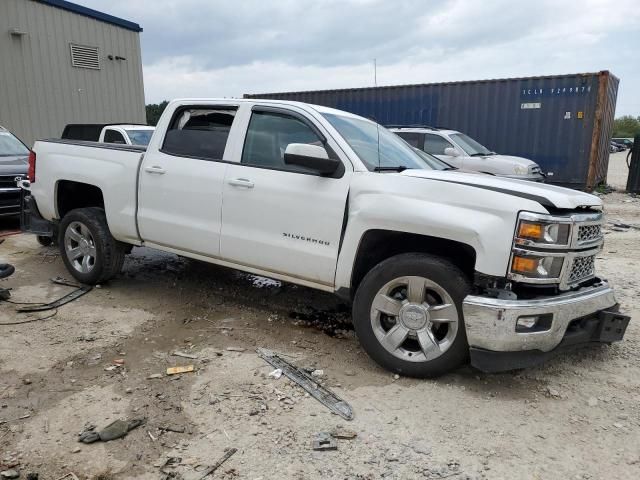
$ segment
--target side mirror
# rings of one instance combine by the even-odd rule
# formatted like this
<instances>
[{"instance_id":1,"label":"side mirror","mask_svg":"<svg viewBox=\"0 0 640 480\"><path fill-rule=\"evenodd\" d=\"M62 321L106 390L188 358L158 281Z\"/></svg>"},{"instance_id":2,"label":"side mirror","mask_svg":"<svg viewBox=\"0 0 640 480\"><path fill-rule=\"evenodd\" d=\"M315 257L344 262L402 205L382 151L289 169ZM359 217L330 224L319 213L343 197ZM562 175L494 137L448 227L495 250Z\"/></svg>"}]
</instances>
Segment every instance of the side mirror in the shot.
<instances>
[{"instance_id":1,"label":"side mirror","mask_svg":"<svg viewBox=\"0 0 640 480\"><path fill-rule=\"evenodd\" d=\"M325 148L321 146L308 144L292 143L287 145L284 155L284 162L288 165L295 165L305 167L318 172L324 175L329 175L335 172L338 168L340 164L339 160L330 158Z\"/></svg>"},{"instance_id":2,"label":"side mirror","mask_svg":"<svg viewBox=\"0 0 640 480\"><path fill-rule=\"evenodd\" d=\"M461 155L460 154L456 149L451 147L447 147L446 149L445 147L444 154L447 156L457 157Z\"/></svg>"}]
</instances>

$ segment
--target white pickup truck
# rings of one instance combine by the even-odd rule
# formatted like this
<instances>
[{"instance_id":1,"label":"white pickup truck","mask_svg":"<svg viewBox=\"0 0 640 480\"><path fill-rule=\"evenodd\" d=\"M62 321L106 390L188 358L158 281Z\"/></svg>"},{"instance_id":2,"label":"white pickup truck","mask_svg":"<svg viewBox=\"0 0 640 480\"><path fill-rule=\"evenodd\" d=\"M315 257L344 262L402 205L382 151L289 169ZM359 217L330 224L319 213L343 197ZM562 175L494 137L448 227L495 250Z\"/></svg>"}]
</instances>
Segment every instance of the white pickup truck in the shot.
<instances>
[{"instance_id":1,"label":"white pickup truck","mask_svg":"<svg viewBox=\"0 0 640 480\"><path fill-rule=\"evenodd\" d=\"M31 154L23 213L24 229L42 235L57 233L62 258L74 278L89 284L105 282L118 274L132 246L146 246L330 292L353 302L352 315L357 335L365 351L383 367L407 376L428 377L443 374L471 359L471 364L485 371L508 370L534 364L577 345L620 341L630 318L619 313L613 290L593 269L603 241L601 201L595 196L559 187L447 170L437 164L429 166L405 141L369 120L341 111L296 102L226 99L174 100L166 109L147 148L62 140L37 141Z\"/></svg>"}]
</instances>

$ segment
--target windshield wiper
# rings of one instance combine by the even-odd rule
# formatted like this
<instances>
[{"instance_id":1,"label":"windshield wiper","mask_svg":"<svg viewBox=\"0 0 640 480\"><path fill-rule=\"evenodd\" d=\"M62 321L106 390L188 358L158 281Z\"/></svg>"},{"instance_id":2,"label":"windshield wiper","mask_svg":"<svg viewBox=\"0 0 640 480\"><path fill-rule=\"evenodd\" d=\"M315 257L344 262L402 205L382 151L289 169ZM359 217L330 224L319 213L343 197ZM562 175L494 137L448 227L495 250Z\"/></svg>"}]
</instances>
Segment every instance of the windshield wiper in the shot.
<instances>
[{"instance_id":1,"label":"windshield wiper","mask_svg":"<svg viewBox=\"0 0 640 480\"><path fill-rule=\"evenodd\" d=\"M373 171L378 172L385 172L389 171L394 172L401 172L407 169L408 169L408 167L400 165L401 166L384 166L374 167Z\"/></svg>"},{"instance_id":2,"label":"windshield wiper","mask_svg":"<svg viewBox=\"0 0 640 480\"><path fill-rule=\"evenodd\" d=\"M482 156L488 156L492 154L491 152L481 153L482 152L478 152L470 155L471 157Z\"/></svg>"}]
</instances>

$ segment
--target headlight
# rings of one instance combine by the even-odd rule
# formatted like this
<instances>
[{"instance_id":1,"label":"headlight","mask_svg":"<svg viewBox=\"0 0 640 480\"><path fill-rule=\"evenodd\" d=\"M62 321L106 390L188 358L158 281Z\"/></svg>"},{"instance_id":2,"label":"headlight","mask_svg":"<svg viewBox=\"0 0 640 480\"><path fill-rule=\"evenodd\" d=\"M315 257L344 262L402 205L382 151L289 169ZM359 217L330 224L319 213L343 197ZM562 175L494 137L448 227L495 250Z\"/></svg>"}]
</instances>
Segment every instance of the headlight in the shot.
<instances>
[{"instance_id":1,"label":"headlight","mask_svg":"<svg viewBox=\"0 0 640 480\"><path fill-rule=\"evenodd\" d=\"M568 247L570 242L571 225L571 221L549 216L533 214L526 212L522 212L519 217L515 238L515 245L527 245L531 246L536 245L554 247Z\"/></svg>"},{"instance_id":2,"label":"headlight","mask_svg":"<svg viewBox=\"0 0 640 480\"><path fill-rule=\"evenodd\" d=\"M528 278L547 279L556 279L560 276L564 259L562 256L540 256L531 254L531 252L521 252L516 250L512 256L511 271L514 274L521 275Z\"/></svg>"},{"instance_id":3,"label":"headlight","mask_svg":"<svg viewBox=\"0 0 640 480\"><path fill-rule=\"evenodd\" d=\"M526 175L528 172L528 168L523 166L515 165L514 168L514 173L518 175Z\"/></svg>"}]
</instances>

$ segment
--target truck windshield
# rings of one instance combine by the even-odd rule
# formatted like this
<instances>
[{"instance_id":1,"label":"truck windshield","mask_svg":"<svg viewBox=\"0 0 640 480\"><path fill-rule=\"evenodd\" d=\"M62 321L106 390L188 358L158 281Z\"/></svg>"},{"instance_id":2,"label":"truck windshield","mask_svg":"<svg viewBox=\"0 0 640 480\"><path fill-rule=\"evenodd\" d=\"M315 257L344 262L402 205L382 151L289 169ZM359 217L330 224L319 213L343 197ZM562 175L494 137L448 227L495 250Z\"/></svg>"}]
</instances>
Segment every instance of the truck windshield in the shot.
<instances>
[{"instance_id":1,"label":"truck windshield","mask_svg":"<svg viewBox=\"0 0 640 480\"><path fill-rule=\"evenodd\" d=\"M330 113L322 114L341 135L362 161L369 170L398 168L403 169L434 169L443 170L445 166L440 168L436 165L429 164L414 151L412 147L398 136L379 125L366 119Z\"/></svg>"},{"instance_id":2,"label":"truck windshield","mask_svg":"<svg viewBox=\"0 0 640 480\"><path fill-rule=\"evenodd\" d=\"M150 140L154 130L148 129L150 130L125 130L130 139L132 144L135 145L147 146Z\"/></svg>"},{"instance_id":3,"label":"truck windshield","mask_svg":"<svg viewBox=\"0 0 640 480\"><path fill-rule=\"evenodd\" d=\"M491 151L473 139L466 135L462 133L450 134L450 136L469 156L477 156L492 155L496 153Z\"/></svg>"},{"instance_id":4,"label":"truck windshield","mask_svg":"<svg viewBox=\"0 0 640 480\"><path fill-rule=\"evenodd\" d=\"M23 143L10 133L5 131L5 132L0 131L0 157L5 156L10 156L29 155L29 150Z\"/></svg>"}]
</instances>

